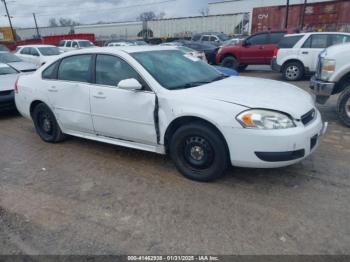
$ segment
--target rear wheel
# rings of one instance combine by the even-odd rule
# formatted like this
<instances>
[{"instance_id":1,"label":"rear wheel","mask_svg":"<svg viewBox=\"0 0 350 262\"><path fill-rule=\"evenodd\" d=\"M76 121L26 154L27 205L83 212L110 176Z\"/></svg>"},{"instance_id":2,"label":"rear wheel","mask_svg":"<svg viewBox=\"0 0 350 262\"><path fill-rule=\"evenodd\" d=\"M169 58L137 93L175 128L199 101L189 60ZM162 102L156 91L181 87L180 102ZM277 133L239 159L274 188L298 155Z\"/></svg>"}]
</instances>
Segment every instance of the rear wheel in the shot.
<instances>
[{"instance_id":1,"label":"rear wheel","mask_svg":"<svg viewBox=\"0 0 350 262\"><path fill-rule=\"evenodd\" d=\"M238 67L238 71L243 71L249 66L247 65L239 65Z\"/></svg>"},{"instance_id":2,"label":"rear wheel","mask_svg":"<svg viewBox=\"0 0 350 262\"><path fill-rule=\"evenodd\" d=\"M64 140L65 136L62 132L58 124L54 115L48 106L42 103L37 105L34 109L32 116L35 127L38 134L41 138L43 140L46 142L52 143L56 143L61 141Z\"/></svg>"},{"instance_id":3,"label":"rear wheel","mask_svg":"<svg viewBox=\"0 0 350 262\"><path fill-rule=\"evenodd\" d=\"M225 143L220 135L211 127L207 125L199 123L187 125L179 128L172 137L170 143L170 155L179 171L186 177L190 179L202 182L206 182L214 180L224 175L224 173L228 165L229 159Z\"/></svg>"},{"instance_id":4,"label":"rear wheel","mask_svg":"<svg viewBox=\"0 0 350 262\"><path fill-rule=\"evenodd\" d=\"M348 85L346 89L343 91L338 100L337 110L339 118L346 126L350 127L350 83L346 84Z\"/></svg>"},{"instance_id":5,"label":"rear wheel","mask_svg":"<svg viewBox=\"0 0 350 262\"><path fill-rule=\"evenodd\" d=\"M304 67L302 63L295 61L291 62L288 62L283 68L283 76L285 80L290 81L297 81L301 79L304 75Z\"/></svg>"},{"instance_id":6,"label":"rear wheel","mask_svg":"<svg viewBox=\"0 0 350 262\"><path fill-rule=\"evenodd\" d=\"M238 61L235 57L231 56L227 56L229 57L226 57L222 60L221 65L221 66L229 68L236 70L238 70L239 66L239 62Z\"/></svg>"}]
</instances>

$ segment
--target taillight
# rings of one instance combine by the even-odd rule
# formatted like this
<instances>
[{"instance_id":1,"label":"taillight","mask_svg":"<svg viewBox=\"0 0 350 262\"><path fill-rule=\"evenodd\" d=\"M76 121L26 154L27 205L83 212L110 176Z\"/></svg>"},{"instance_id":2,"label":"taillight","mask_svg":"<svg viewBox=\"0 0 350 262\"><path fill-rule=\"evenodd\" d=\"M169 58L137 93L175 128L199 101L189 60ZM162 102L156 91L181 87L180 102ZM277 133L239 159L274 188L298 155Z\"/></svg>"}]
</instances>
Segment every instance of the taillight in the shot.
<instances>
[{"instance_id":1,"label":"taillight","mask_svg":"<svg viewBox=\"0 0 350 262\"><path fill-rule=\"evenodd\" d=\"M276 58L277 58L279 49L277 48L275 48L273 53L273 57Z\"/></svg>"},{"instance_id":2,"label":"taillight","mask_svg":"<svg viewBox=\"0 0 350 262\"><path fill-rule=\"evenodd\" d=\"M17 95L18 93L18 89L19 91L18 87L18 83L19 79L18 77L15 83L14 90L14 91Z\"/></svg>"}]
</instances>

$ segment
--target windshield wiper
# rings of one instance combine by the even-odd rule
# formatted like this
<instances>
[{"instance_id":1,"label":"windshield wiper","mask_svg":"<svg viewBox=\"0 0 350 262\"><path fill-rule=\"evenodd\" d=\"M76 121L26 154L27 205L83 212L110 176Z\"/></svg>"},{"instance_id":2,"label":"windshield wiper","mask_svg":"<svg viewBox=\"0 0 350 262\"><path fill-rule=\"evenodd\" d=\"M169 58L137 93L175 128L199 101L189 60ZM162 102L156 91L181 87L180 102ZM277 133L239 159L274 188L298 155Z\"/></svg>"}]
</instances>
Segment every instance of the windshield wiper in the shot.
<instances>
[{"instance_id":1,"label":"windshield wiper","mask_svg":"<svg viewBox=\"0 0 350 262\"><path fill-rule=\"evenodd\" d=\"M183 89L185 89L199 86L212 83L213 82L215 82L229 77L225 75L221 75L209 81L197 81L188 83L184 85L172 88L172 90Z\"/></svg>"}]
</instances>

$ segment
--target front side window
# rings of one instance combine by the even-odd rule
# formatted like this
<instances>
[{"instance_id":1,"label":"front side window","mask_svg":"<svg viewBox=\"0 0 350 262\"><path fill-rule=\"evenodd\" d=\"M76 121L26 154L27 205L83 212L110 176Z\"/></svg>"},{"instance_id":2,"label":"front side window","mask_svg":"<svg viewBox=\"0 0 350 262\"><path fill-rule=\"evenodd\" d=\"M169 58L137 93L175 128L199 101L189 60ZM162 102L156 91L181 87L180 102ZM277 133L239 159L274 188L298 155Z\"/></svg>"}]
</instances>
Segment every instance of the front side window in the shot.
<instances>
[{"instance_id":1,"label":"front side window","mask_svg":"<svg viewBox=\"0 0 350 262\"><path fill-rule=\"evenodd\" d=\"M203 36L202 39L202 41L209 41L210 37L209 39L209 36Z\"/></svg>"},{"instance_id":2,"label":"front side window","mask_svg":"<svg viewBox=\"0 0 350 262\"><path fill-rule=\"evenodd\" d=\"M66 43L66 47L71 47L72 43L72 41L67 41Z\"/></svg>"},{"instance_id":3,"label":"front side window","mask_svg":"<svg viewBox=\"0 0 350 262\"><path fill-rule=\"evenodd\" d=\"M246 42L247 44L254 45L262 45L267 43L267 34L259 34L254 36L253 36L247 39Z\"/></svg>"},{"instance_id":4,"label":"front side window","mask_svg":"<svg viewBox=\"0 0 350 262\"><path fill-rule=\"evenodd\" d=\"M30 55L35 56L40 56L39 52L34 48L31 48L30 51Z\"/></svg>"},{"instance_id":5,"label":"front side window","mask_svg":"<svg viewBox=\"0 0 350 262\"><path fill-rule=\"evenodd\" d=\"M304 48L312 48L323 49L328 47L328 35L324 34L321 34L317 35L311 35L304 44L303 47Z\"/></svg>"},{"instance_id":6,"label":"front side window","mask_svg":"<svg viewBox=\"0 0 350 262\"><path fill-rule=\"evenodd\" d=\"M336 34L335 35L331 35L331 45L342 44L350 42L350 36L346 35Z\"/></svg>"},{"instance_id":7,"label":"front side window","mask_svg":"<svg viewBox=\"0 0 350 262\"><path fill-rule=\"evenodd\" d=\"M211 66L196 58L190 55L184 54L183 51L175 50L168 50L166 51L154 51L134 53L132 55L153 77L156 80L165 88L171 90L187 88L191 88L223 79L223 75L221 74Z\"/></svg>"},{"instance_id":8,"label":"front side window","mask_svg":"<svg viewBox=\"0 0 350 262\"><path fill-rule=\"evenodd\" d=\"M92 56L90 55L75 55L77 56L73 56L65 58L61 61L58 72L58 79L61 80L73 81L82 82L89 82L90 80L90 67Z\"/></svg>"},{"instance_id":9,"label":"front side window","mask_svg":"<svg viewBox=\"0 0 350 262\"><path fill-rule=\"evenodd\" d=\"M121 59L117 57L109 55L98 55L96 59L96 83L99 84L104 85L117 86L120 81L133 78L141 82L142 81L138 74L128 63Z\"/></svg>"}]
</instances>

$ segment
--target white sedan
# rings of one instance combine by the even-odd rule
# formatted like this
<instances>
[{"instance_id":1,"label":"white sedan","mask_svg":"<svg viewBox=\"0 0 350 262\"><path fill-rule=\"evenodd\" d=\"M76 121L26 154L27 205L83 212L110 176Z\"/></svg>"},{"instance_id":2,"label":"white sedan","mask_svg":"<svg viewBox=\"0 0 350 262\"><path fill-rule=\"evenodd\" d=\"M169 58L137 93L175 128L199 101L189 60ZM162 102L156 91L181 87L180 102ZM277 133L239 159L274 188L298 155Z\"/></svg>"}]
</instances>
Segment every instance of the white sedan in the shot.
<instances>
[{"instance_id":1,"label":"white sedan","mask_svg":"<svg viewBox=\"0 0 350 262\"><path fill-rule=\"evenodd\" d=\"M179 171L188 178L200 181L208 181L221 177L229 165L242 167L269 168L287 166L298 162L310 155L318 145L325 126L311 96L306 92L292 85L276 81L245 77L225 77L216 70L202 61L187 55L173 47L140 47L134 46L83 50L67 53L51 64L47 64L37 70L34 74L21 76L15 88L15 99L18 110L25 116L32 119L39 135L44 141L54 143L64 140L65 134L162 154L169 153Z\"/></svg>"},{"instance_id":2,"label":"white sedan","mask_svg":"<svg viewBox=\"0 0 350 262\"><path fill-rule=\"evenodd\" d=\"M10 110L15 108L14 97L14 89L15 83L19 75L19 72L12 67L6 64L0 63L0 111L7 110L11 109Z\"/></svg>"},{"instance_id":3,"label":"white sedan","mask_svg":"<svg viewBox=\"0 0 350 262\"><path fill-rule=\"evenodd\" d=\"M56 59L56 57L60 55L61 53L59 49L55 46L51 45L28 45L24 46L19 46L17 47L15 55L19 57L23 60L27 62L32 63L38 66L40 66L46 63Z\"/></svg>"}]
</instances>

